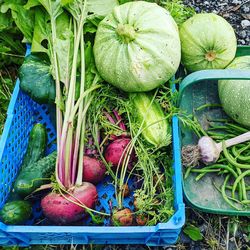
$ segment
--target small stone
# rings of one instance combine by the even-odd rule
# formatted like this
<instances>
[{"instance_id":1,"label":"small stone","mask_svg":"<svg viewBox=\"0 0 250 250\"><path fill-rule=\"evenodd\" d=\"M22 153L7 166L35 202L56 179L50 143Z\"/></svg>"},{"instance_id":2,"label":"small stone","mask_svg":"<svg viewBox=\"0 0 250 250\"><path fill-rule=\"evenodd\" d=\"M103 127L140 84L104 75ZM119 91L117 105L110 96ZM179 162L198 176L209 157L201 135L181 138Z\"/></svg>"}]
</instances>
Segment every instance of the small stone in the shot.
<instances>
[{"instance_id":1,"label":"small stone","mask_svg":"<svg viewBox=\"0 0 250 250\"><path fill-rule=\"evenodd\" d=\"M240 44L245 45L246 43L243 39L239 39L238 41Z\"/></svg>"},{"instance_id":2,"label":"small stone","mask_svg":"<svg viewBox=\"0 0 250 250\"><path fill-rule=\"evenodd\" d=\"M200 8L198 7L196 7L195 10L196 12L200 12Z\"/></svg>"},{"instance_id":3,"label":"small stone","mask_svg":"<svg viewBox=\"0 0 250 250\"><path fill-rule=\"evenodd\" d=\"M248 27L249 25L250 27L250 21L245 19L246 20L242 20L241 22L241 26L244 28Z\"/></svg>"},{"instance_id":4,"label":"small stone","mask_svg":"<svg viewBox=\"0 0 250 250\"><path fill-rule=\"evenodd\" d=\"M207 1L204 2L205 5L209 5L209 2Z\"/></svg>"},{"instance_id":5,"label":"small stone","mask_svg":"<svg viewBox=\"0 0 250 250\"><path fill-rule=\"evenodd\" d=\"M247 34L247 33L244 29L243 31L239 33L240 37L245 38L246 38Z\"/></svg>"},{"instance_id":6,"label":"small stone","mask_svg":"<svg viewBox=\"0 0 250 250\"><path fill-rule=\"evenodd\" d=\"M237 0L233 0L232 3L235 4L241 4L242 1Z\"/></svg>"},{"instance_id":7,"label":"small stone","mask_svg":"<svg viewBox=\"0 0 250 250\"><path fill-rule=\"evenodd\" d=\"M242 6L242 11L245 13L249 13L250 11L250 7L249 7L245 5Z\"/></svg>"}]
</instances>

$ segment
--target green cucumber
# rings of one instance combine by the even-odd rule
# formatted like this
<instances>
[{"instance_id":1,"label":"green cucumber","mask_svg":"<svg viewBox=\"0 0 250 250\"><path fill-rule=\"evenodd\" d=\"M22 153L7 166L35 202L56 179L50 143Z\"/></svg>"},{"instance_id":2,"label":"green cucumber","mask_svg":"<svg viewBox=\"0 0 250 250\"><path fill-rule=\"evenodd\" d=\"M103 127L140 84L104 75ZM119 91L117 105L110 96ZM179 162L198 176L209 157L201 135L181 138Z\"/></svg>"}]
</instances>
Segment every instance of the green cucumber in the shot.
<instances>
[{"instance_id":1,"label":"green cucumber","mask_svg":"<svg viewBox=\"0 0 250 250\"><path fill-rule=\"evenodd\" d=\"M31 164L24 169L19 175L15 182L14 189L19 195L24 197L30 194L41 186L51 181L49 179L55 171L55 167L57 155L56 151L36 162Z\"/></svg>"},{"instance_id":2,"label":"green cucumber","mask_svg":"<svg viewBox=\"0 0 250 250\"><path fill-rule=\"evenodd\" d=\"M27 220L28 220L32 213L32 209L31 205L28 201L24 201L18 200L19 201L14 201L6 203L0 212L0 219L6 224L15 225L22 224Z\"/></svg>"},{"instance_id":3,"label":"green cucumber","mask_svg":"<svg viewBox=\"0 0 250 250\"><path fill-rule=\"evenodd\" d=\"M24 157L22 164L21 169L24 169L32 163L33 163L44 157L47 141L47 134L46 129L44 125L39 123L34 125L30 133L28 145L27 150Z\"/></svg>"}]
</instances>

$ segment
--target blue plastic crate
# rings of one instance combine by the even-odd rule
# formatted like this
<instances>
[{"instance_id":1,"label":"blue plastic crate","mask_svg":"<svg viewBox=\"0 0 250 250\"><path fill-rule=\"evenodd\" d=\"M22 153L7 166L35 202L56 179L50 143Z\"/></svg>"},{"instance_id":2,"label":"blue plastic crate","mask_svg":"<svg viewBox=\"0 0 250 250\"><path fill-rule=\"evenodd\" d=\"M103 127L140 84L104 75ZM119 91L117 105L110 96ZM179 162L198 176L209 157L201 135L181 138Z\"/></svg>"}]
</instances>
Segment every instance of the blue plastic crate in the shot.
<instances>
[{"instance_id":1,"label":"blue plastic crate","mask_svg":"<svg viewBox=\"0 0 250 250\"><path fill-rule=\"evenodd\" d=\"M72 226L50 226L45 220L41 221L40 218L42 214L39 201L33 207L33 216L25 225L19 226L14 225L10 226L4 224L0 222L0 245L15 245L26 246L36 244L145 244L149 246L156 246L174 244L177 240L181 229L185 221L185 207L183 202L181 172L180 149L178 121L177 117L173 117L173 163L174 173L173 177L174 197L174 206L175 212L169 221L160 223L154 226L141 226L119 227L110 226L109 220L105 221L104 226L91 226L91 221L90 219L84 224ZM8 110L8 114L2 137L0 143L0 208L3 206L11 189L12 184L15 179L27 147L29 133L34 123L39 122L45 124L49 136L47 153L55 150L55 143L56 135L53 123L50 119L50 107L46 105L39 105L33 101L19 89L19 81L17 80ZM107 178L97 186L99 201L96 208L110 213L109 202L111 199L115 203L113 186L109 183L109 179ZM132 196L125 199L125 206L133 208ZM28 47L27 53L30 53Z\"/></svg>"}]
</instances>

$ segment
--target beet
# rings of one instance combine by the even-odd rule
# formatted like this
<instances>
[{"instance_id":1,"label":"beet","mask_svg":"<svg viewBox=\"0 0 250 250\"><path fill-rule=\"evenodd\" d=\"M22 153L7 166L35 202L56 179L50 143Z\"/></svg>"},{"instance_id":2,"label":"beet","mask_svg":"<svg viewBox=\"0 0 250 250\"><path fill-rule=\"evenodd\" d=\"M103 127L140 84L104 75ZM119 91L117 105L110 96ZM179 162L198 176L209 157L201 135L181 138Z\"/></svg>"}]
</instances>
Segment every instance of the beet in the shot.
<instances>
[{"instance_id":1,"label":"beet","mask_svg":"<svg viewBox=\"0 0 250 250\"><path fill-rule=\"evenodd\" d=\"M121 226L128 226L132 225L133 221L132 211L130 209L126 208L118 211L115 211L112 217L113 221L115 225L117 224Z\"/></svg>"},{"instance_id":2,"label":"beet","mask_svg":"<svg viewBox=\"0 0 250 250\"><path fill-rule=\"evenodd\" d=\"M103 179L105 175L106 169L103 163L97 159L92 157L86 156L84 156L83 161L83 181L89 182L95 184L96 184L103 180Z\"/></svg>"},{"instance_id":3,"label":"beet","mask_svg":"<svg viewBox=\"0 0 250 250\"><path fill-rule=\"evenodd\" d=\"M44 215L53 222L59 225L65 225L83 219L86 215L85 209L71 202L58 193L51 193L42 198L41 205ZM96 202L97 198L97 192L96 187L92 184L87 182L83 182L81 186L76 187L75 186L73 190L69 190L69 192L83 203L86 207L93 208ZM74 198L68 194L64 194L67 198L75 202L80 203Z\"/></svg>"},{"instance_id":4,"label":"beet","mask_svg":"<svg viewBox=\"0 0 250 250\"><path fill-rule=\"evenodd\" d=\"M148 217L142 214L140 214L136 216L136 222L139 226L143 226L146 225L147 221L148 223Z\"/></svg>"},{"instance_id":5,"label":"beet","mask_svg":"<svg viewBox=\"0 0 250 250\"><path fill-rule=\"evenodd\" d=\"M124 153L127 146L130 143L131 139L129 138L121 138L116 140L115 140L108 145L105 151L104 157L107 162L112 164L112 165L115 169L118 165L121 158L123 158L122 161L126 153ZM136 158L134 149L133 149L130 156L128 167L128 169L132 169L133 162L134 162Z\"/></svg>"}]
</instances>

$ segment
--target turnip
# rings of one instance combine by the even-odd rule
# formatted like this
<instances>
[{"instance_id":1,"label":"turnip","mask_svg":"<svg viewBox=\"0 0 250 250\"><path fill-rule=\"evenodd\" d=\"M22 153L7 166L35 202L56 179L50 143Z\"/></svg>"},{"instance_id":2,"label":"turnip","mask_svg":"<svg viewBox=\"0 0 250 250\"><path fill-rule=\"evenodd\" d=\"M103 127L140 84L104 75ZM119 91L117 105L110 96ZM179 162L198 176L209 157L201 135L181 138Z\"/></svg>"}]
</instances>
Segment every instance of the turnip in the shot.
<instances>
[{"instance_id":1,"label":"turnip","mask_svg":"<svg viewBox=\"0 0 250 250\"><path fill-rule=\"evenodd\" d=\"M130 209L126 208L125 209L119 210L114 212L112 218L112 219L115 225L125 226L129 226L132 225L133 221L132 211Z\"/></svg>"},{"instance_id":2,"label":"turnip","mask_svg":"<svg viewBox=\"0 0 250 250\"><path fill-rule=\"evenodd\" d=\"M47 195L42 199L41 204L42 209L45 216L52 221L57 224L67 224L83 219L86 215L84 207L93 208L97 199L97 192L96 187L92 184L87 182L83 182L81 186L76 186L67 192L70 193L63 195L64 194L53 193L53 192Z\"/></svg>"},{"instance_id":3,"label":"turnip","mask_svg":"<svg viewBox=\"0 0 250 250\"><path fill-rule=\"evenodd\" d=\"M111 163L114 168L117 168L118 164L123 162L125 154L127 153L127 150L126 149L131 141L131 139L129 138L123 138L115 140L108 145L105 151L104 157L105 155L105 160L109 163ZM128 165L130 169L132 165L132 164L135 160L135 152L133 149L129 157L129 161Z\"/></svg>"},{"instance_id":4,"label":"turnip","mask_svg":"<svg viewBox=\"0 0 250 250\"><path fill-rule=\"evenodd\" d=\"M92 157L86 156L84 156L83 161L83 181L89 182L95 184L96 184L103 180L103 179L105 175L106 169L103 163L97 159Z\"/></svg>"}]
</instances>

